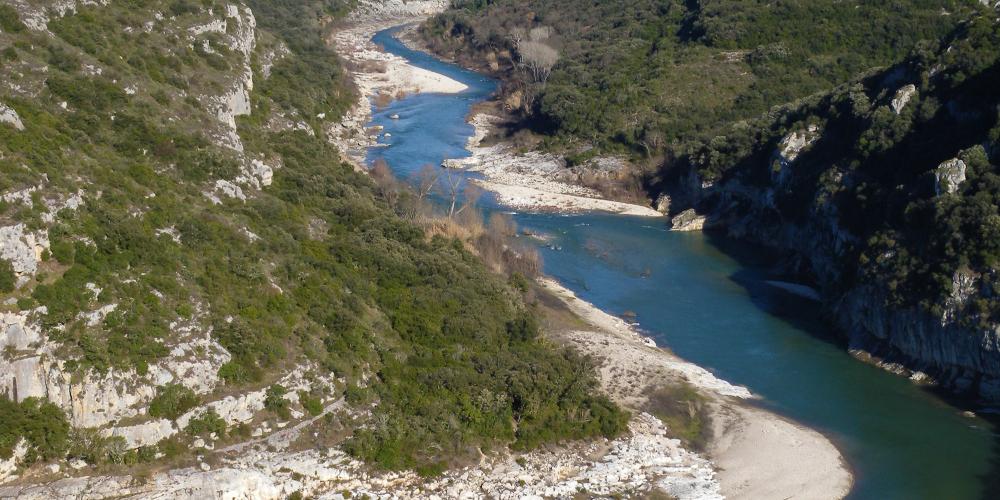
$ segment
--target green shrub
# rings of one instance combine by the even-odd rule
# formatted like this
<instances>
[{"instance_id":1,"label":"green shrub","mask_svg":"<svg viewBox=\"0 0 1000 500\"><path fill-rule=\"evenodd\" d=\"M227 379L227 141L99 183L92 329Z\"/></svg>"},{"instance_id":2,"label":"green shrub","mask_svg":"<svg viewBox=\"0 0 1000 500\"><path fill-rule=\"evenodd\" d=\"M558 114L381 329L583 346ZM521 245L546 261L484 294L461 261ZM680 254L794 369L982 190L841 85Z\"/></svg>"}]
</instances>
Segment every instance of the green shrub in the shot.
<instances>
[{"instance_id":1,"label":"green shrub","mask_svg":"<svg viewBox=\"0 0 1000 500\"><path fill-rule=\"evenodd\" d=\"M12 5L2 4L0 7L0 29L6 32L19 33L26 31L27 28L20 19L16 10Z\"/></svg>"},{"instance_id":2,"label":"green shrub","mask_svg":"<svg viewBox=\"0 0 1000 500\"><path fill-rule=\"evenodd\" d=\"M190 420L189 424L186 430L191 436L206 435L214 433L221 437L225 437L227 428L226 423L213 408L211 408L199 416Z\"/></svg>"},{"instance_id":3,"label":"green shrub","mask_svg":"<svg viewBox=\"0 0 1000 500\"><path fill-rule=\"evenodd\" d=\"M0 432L0 458L11 458L15 446L23 438L29 446L24 462L30 463L39 460L61 459L67 450L70 428L64 412L51 402L36 398L28 398L18 403L12 401L5 396L0 396Z\"/></svg>"},{"instance_id":4,"label":"green shrub","mask_svg":"<svg viewBox=\"0 0 1000 500\"><path fill-rule=\"evenodd\" d=\"M14 291L16 284L16 275L10 262L4 259L0 259L0 293L8 293Z\"/></svg>"},{"instance_id":5,"label":"green shrub","mask_svg":"<svg viewBox=\"0 0 1000 500\"><path fill-rule=\"evenodd\" d=\"M179 384L169 384L158 389L158 393L150 402L148 408L148 413L151 417L175 420L186 412L200 403L200 399L191 389Z\"/></svg>"},{"instance_id":6,"label":"green shrub","mask_svg":"<svg viewBox=\"0 0 1000 500\"><path fill-rule=\"evenodd\" d=\"M323 411L323 406L320 398L312 395L304 391L299 391L299 400L303 407L311 416L319 416Z\"/></svg>"},{"instance_id":7,"label":"green shrub","mask_svg":"<svg viewBox=\"0 0 1000 500\"><path fill-rule=\"evenodd\" d=\"M289 418L290 411L288 405L288 400L283 397L287 393L287 389L279 384L274 384L267 389L264 404L265 409L273 412L282 418Z\"/></svg>"}]
</instances>

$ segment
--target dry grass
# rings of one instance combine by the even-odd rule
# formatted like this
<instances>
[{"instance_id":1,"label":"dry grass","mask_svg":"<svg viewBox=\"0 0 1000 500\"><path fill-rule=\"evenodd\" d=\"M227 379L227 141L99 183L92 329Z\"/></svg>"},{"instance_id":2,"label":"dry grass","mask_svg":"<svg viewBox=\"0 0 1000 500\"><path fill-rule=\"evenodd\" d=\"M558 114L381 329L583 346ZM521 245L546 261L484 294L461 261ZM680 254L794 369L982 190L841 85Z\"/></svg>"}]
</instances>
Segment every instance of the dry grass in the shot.
<instances>
[{"instance_id":1,"label":"dry grass","mask_svg":"<svg viewBox=\"0 0 1000 500\"><path fill-rule=\"evenodd\" d=\"M494 272L510 277L516 275L526 278L537 277L541 271L541 257L535 248L519 239L517 225L510 216L498 213L491 215L489 221L484 221L480 211L474 205L463 203L463 207L449 216L417 194L411 186L396 179L388 163L379 158L368 172L376 184L381 197L389 203L397 214L423 227L428 240L439 236L449 240L458 240L472 253L477 255ZM438 186L439 191L448 188Z\"/></svg>"}]
</instances>

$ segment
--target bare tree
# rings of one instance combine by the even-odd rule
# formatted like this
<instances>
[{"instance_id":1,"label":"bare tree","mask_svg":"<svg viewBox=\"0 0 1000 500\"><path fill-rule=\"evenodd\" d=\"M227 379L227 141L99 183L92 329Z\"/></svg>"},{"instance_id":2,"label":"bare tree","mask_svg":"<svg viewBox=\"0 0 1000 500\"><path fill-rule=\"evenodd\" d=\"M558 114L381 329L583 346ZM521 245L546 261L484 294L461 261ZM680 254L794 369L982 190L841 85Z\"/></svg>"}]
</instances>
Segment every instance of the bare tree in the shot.
<instances>
[{"instance_id":1,"label":"bare tree","mask_svg":"<svg viewBox=\"0 0 1000 500\"><path fill-rule=\"evenodd\" d=\"M513 220L510 215L498 212L494 212L489 216L488 226L491 232L495 234L497 238L510 238L516 236L517 228L516 224Z\"/></svg>"},{"instance_id":2,"label":"bare tree","mask_svg":"<svg viewBox=\"0 0 1000 500\"><path fill-rule=\"evenodd\" d=\"M644 129L642 136L641 143L645 148L647 156L652 156L658 152L665 142L665 138L662 132L653 128L648 127Z\"/></svg>"},{"instance_id":3,"label":"bare tree","mask_svg":"<svg viewBox=\"0 0 1000 500\"><path fill-rule=\"evenodd\" d=\"M552 33L552 28L547 26L540 26L531 29L528 34L529 40L535 42L543 42L549 39Z\"/></svg>"},{"instance_id":4,"label":"bare tree","mask_svg":"<svg viewBox=\"0 0 1000 500\"><path fill-rule=\"evenodd\" d=\"M453 218L461 213L471 206L475 205L482 193L481 189L466 181L462 175L454 172L452 169L446 169L445 188L450 199L449 218Z\"/></svg>"},{"instance_id":5,"label":"bare tree","mask_svg":"<svg viewBox=\"0 0 1000 500\"><path fill-rule=\"evenodd\" d=\"M418 200L422 200L434 190L440 177L440 170L431 164L425 164L418 173L417 195Z\"/></svg>"},{"instance_id":6,"label":"bare tree","mask_svg":"<svg viewBox=\"0 0 1000 500\"><path fill-rule=\"evenodd\" d=\"M526 41L521 43L518 52L521 64L529 69L532 75L534 81L544 85L548 78L552 69L559 59L559 53L553 48L540 41Z\"/></svg>"},{"instance_id":7,"label":"bare tree","mask_svg":"<svg viewBox=\"0 0 1000 500\"><path fill-rule=\"evenodd\" d=\"M399 199L399 194L397 182L393 173L389 165L386 160L382 158L377 158L369 172L378 187L380 193L393 209L397 208L397 203Z\"/></svg>"},{"instance_id":8,"label":"bare tree","mask_svg":"<svg viewBox=\"0 0 1000 500\"><path fill-rule=\"evenodd\" d=\"M376 182L381 183L385 182L394 177L388 163L384 158L377 158L374 162L369 172L371 176Z\"/></svg>"},{"instance_id":9,"label":"bare tree","mask_svg":"<svg viewBox=\"0 0 1000 500\"><path fill-rule=\"evenodd\" d=\"M514 50L518 50L521 42L525 40L528 36L528 34L524 28L516 27L511 29L510 33L508 35L509 40L510 40Z\"/></svg>"}]
</instances>

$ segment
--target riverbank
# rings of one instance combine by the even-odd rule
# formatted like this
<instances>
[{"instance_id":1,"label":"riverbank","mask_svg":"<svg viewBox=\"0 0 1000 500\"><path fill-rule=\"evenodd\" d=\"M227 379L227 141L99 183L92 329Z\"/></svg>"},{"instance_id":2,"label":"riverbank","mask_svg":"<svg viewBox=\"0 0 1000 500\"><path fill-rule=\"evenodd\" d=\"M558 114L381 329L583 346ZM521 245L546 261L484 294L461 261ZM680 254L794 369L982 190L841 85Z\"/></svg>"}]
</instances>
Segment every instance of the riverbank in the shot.
<instances>
[{"instance_id":1,"label":"riverbank","mask_svg":"<svg viewBox=\"0 0 1000 500\"><path fill-rule=\"evenodd\" d=\"M598 359L600 383L611 397L635 413L629 435L611 442L567 445L543 453L535 452L519 457L521 484L513 490L522 493L558 494L586 477L590 493L660 490L681 498L841 498L850 490L852 480L836 448L822 435L746 403L753 397L747 389L732 385L658 347L625 322L581 300L552 280L541 280L540 285L588 325L584 328L549 332L552 339ZM561 165L542 153L517 154L508 144L482 145L496 119L484 112L470 117L475 131L466 146L473 155L466 159L446 161L446 166L481 173L480 185L495 193L500 204L521 209L564 212L595 211L648 216L663 215L649 207L601 199L595 191L551 177ZM644 412L647 390L659 384L681 382L692 385L711 400L712 436L704 455L687 450L656 417ZM385 54L371 50L370 40L376 31L409 21L398 19L363 22L331 37L345 59L356 62L354 71L364 102L406 83L387 75L402 75L406 70L366 75L364 61L385 60ZM512 457L492 456L474 470L507 470ZM475 477L479 491L494 489L498 476L465 472L459 477ZM592 483L594 471L612 468L618 478L633 478ZM548 472L570 463L575 473L554 477Z\"/></svg>"},{"instance_id":2,"label":"riverbank","mask_svg":"<svg viewBox=\"0 0 1000 500\"><path fill-rule=\"evenodd\" d=\"M398 1L378 2L362 2L350 16L344 26L334 27L327 39L328 43L334 46L345 62L358 91L358 99L341 121L330 126L327 132L329 138L356 168L362 169L367 148L376 146L379 131L367 128L372 116L372 103L378 100L389 101L422 92L445 93L457 93L467 89L466 85L445 76L412 65L402 58L384 51L371 40L374 34L384 29L403 24L416 23L445 8L445 2L437 0L402 2Z\"/></svg>"},{"instance_id":3,"label":"riverbank","mask_svg":"<svg viewBox=\"0 0 1000 500\"><path fill-rule=\"evenodd\" d=\"M710 411L714 428L706 453L718 470L721 493L727 498L842 498L851 490L852 478L838 451L831 442L819 433L752 405L753 395L746 389L719 379L703 368L680 359L669 351L661 348L626 322L602 311L553 280L543 279L539 281L543 288L564 303L572 312L590 325L589 329L551 332L554 338L594 358L599 366L599 377L605 391L617 402L637 412L645 407L650 388L673 385L683 382L692 385L711 400Z\"/></svg>"},{"instance_id":4,"label":"riverbank","mask_svg":"<svg viewBox=\"0 0 1000 500\"><path fill-rule=\"evenodd\" d=\"M509 208L521 210L564 213L574 213L597 211L626 215L660 217L664 215L648 206L605 199L596 190L561 179L559 174L565 171L564 162L554 155L533 151L519 153L510 145L503 142L485 146L482 141L490 134L499 118L486 112L478 112L468 121L475 129L466 147L472 154L466 158L447 160L443 166L481 174L483 178L472 181L482 188L494 194L498 203Z\"/></svg>"},{"instance_id":5,"label":"riverbank","mask_svg":"<svg viewBox=\"0 0 1000 500\"><path fill-rule=\"evenodd\" d=\"M553 495L570 494L584 484L587 492L603 494L657 490L682 498L841 498L850 490L852 479L837 450L823 435L752 406L750 392L714 377L709 371L680 359L643 336L625 322L594 307L551 280L542 280L539 285L587 324L586 328L552 331L549 337L598 359L600 383L612 398L635 413L628 435L611 442L577 443L515 457L502 455L485 458L473 471L449 471L445 477L458 473L462 479L456 487L489 491L514 469L521 475L511 493ZM551 178L553 160L535 152L520 156L506 144L483 146L493 119L484 113L471 117L475 132L469 141L470 159L446 162L447 166L480 172L482 187L494 192L501 204L522 209L563 212L596 211L660 217L653 208L601 199L585 188ZM645 390L658 384L682 382L690 384L711 401L712 437L704 455L685 448L656 417L644 412ZM376 21L349 28L352 34L332 37L345 58L361 62L371 55L357 39L372 36L376 30L403 23L398 19L391 22ZM386 88L359 83L365 101ZM361 74L358 82L380 82L389 86L400 83ZM596 471L613 478L594 483ZM500 469L500 476L481 472ZM476 478L477 486L468 483L469 478ZM511 468L511 460L521 468Z\"/></svg>"}]
</instances>

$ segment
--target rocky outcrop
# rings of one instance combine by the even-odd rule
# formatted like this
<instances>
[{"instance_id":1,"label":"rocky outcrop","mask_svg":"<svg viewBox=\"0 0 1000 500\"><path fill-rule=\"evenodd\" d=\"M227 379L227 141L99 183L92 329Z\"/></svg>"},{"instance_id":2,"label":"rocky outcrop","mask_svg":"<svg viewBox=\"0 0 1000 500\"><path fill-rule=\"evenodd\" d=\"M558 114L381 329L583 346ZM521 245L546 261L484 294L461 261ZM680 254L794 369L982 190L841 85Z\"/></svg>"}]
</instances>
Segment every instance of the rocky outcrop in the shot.
<instances>
[{"instance_id":1,"label":"rocky outcrop","mask_svg":"<svg viewBox=\"0 0 1000 500\"><path fill-rule=\"evenodd\" d=\"M8 348L16 351L20 351L35 347L40 343L42 339L38 330L30 324L27 317L29 313L25 312L17 313L5 312L0 314L0 348Z\"/></svg>"},{"instance_id":2,"label":"rocky outcrop","mask_svg":"<svg viewBox=\"0 0 1000 500\"><path fill-rule=\"evenodd\" d=\"M24 130L24 126L19 116L16 111L4 104L0 102L0 123L4 123L12 126L17 130Z\"/></svg>"},{"instance_id":3,"label":"rocky outcrop","mask_svg":"<svg viewBox=\"0 0 1000 500\"><path fill-rule=\"evenodd\" d=\"M0 345L12 347L16 353L13 358L0 358L0 393L19 401L32 396L47 399L65 410L72 425L84 427L102 427L121 419L144 414L146 405L156 395L157 387L170 383L182 384L201 394L209 393L219 383L218 368L230 359L230 355L194 323L171 325L174 345L166 358L149 366L147 374L142 375L133 370L111 369L104 373L89 371L82 373L67 368L65 361L56 355L57 346L48 342L40 328L30 319L35 314L44 314L44 308L18 313L5 313L2 318L3 327Z\"/></svg>"},{"instance_id":4,"label":"rocky outcrop","mask_svg":"<svg viewBox=\"0 0 1000 500\"><path fill-rule=\"evenodd\" d=\"M699 231L703 229L706 221L706 216L698 215L694 209L688 209L683 211L671 219L671 229L675 231Z\"/></svg>"},{"instance_id":5,"label":"rocky outcrop","mask_svg":"<svg viewBox=\"0 0 1000 500\"><path fill-rule=\"evenodd\" d=\"M890 107L895 114L899 115L910 100L916 93L916 86L912 84L908 84L897 90L891 102Z\"/></svg>"},{"instance_id":6,"label":"rocky outcrop","mask_svg":"<svg viewBox=\"0 0 1000 500\"><path fill-rule=\"evenodd\" d=\"M228 90L220 96L211 99L210 105L214 107L218 119L225 127L224 133L216 138L221 145L243 152L243 146L236 129L236 116L251 114L250 93L253 88L253 72L250 62L256 43L256 20L250 8L234 5L227 5L223 19L213 19L209 23L189 28L189 32L196 43L206 43L196 39L207 33L215 33L225 37L229 48L242 57L242 69Z\"/></svg>"},{"instance_id":7,"label":"rocky outcrop","mask_svg":"<svg viewBox=\"0 0 1000 500\"><path fill-rule=\"evenodd\" d=\"M847 334L851 349L859 350L871 355L880 363L894 365L893 371L908 376L927 374L937 382L958 393L991 401L1000 401L1000 331L995 328L969 328L946 318L936 318L928 313L911 309L903 310L891 310L882 305L886 302L879 292L868 286L848 293L834 308L839 323Z\"/></svg>"},{"instance_id":8,"label":"rocky outcrop","mask_svg":"<svg viewBox=\"0 0 1000 500\"><path fill-rule=\"evenodd\" d=\"M776 185L784 185L791 176L791 166L798 158L801 153L809 148L820 136L820 131L817 125L813 124L802 130L795 130L786 135L779 143L777 151L775 153L777 163L772 171L772 179ZM705 189L706 185L701 187Z\"/></svg>"},{"instance_id":9,"label":"rocky outcrop","mask_svg":"<svg viewBox=\"0 0 1000 500\"><path fill-rule=\"evenodd\" d=\"M45 31L50 19L54 17L61 17L76 10L81 5L106 5L108 0L7 0L16 9L21 20L28 28L34 31Z\"/></svg>"},{"instance_id":10,"label":"rocky outcrop","mask_svg":"<svg viewBox=\"0 0 1000 500\"><path fill-rule=\"evenodd\" d=\"M46 231L29 232L24 224L17 224L12 226L0 227L0 258L9 261L17 278L17 286L21 286L31 278L36 273L43 254L49 247L48 235Z\"/></svg>"},{"instance_id":11,"label":"rocky outcrop","mask_svg":"<svg viewBox=\"0 0 1000 500\"><path fill-rule=\"evenodd\" d=\"M781 159L786 162L792 162L796 160L799 154L818 139L820 135L818 126L814 124L808 126L805 130L793 131L788 134L780 141L778 153Z\"/></svg>"},{"instance_id":12,"label":"rocky outcrop","mask_svg":"<svg viewBox=\"0 0 1000 500\"><path fill-rule=\"evenodd\" d=\"M671 202L671 197L665 193L661 193L656 199L654 204L654 208L659 212L663 214L669 214L670 210Z\"/></svg>"},{"instance_id":13,"label":"rocky outcrop","mask_svg":"<svg viewBox=\"0 0 1000 500\"><path fill-rule=\"evenodd\" d=\"M27 441L22 438L17 442L13 448L12 455L8 458L0 457L0 484L11 479L17 471L18 467L24 459L29 449Z\"/></svg>"},{"instance_id":14,"label":"rocky outcrop","mask_svg":"<svg viewBox=\"0 0 1000 500\"><path fill-rule=\"evenodd\" d=\"M938 195L956 193L961 185L966 179L966 166L965 162L957 158L953 158L942 163L936 168L934 173L935 179L935 190Z\"/></svg>"},{"instance_id":15,"label":"rocky outcrop","mask_svg":"<svg viewBox=\"0 0 1000 500\"><path fill-rule=\"evenodd\" d=\"M980 284L975 274L958 270L953 277L952 292L942 313L936 316L922 310L891 308L884 294L872 286L857 285L847 290L840 289L844 272L852 273L857 260L845 260L861 244L854 235L842 228L836 205L827 201L846 181L835 167L817 192L808 212L793 223L785 221L777 211L775 197L788 179L780 173L773 175L769 186L750 185L737 178L728 179L708 191L688 186L685 192L708 217L709 222L724 228L730 236L749 240L775 249L785 256L782 260L787 271L812 277L829 310L856 356L922 383L937 383L957 393L992 402L1000 401L1000 331L994 327L971 327L961 320L966 304L979 293ZM957 194L965 178L966 163L957 158L943 162L934 172L938 196ZM799 156L817 137L794 132L785 137L775 155L782 170L790 172Z\"/></svg>"}]
</instances>

